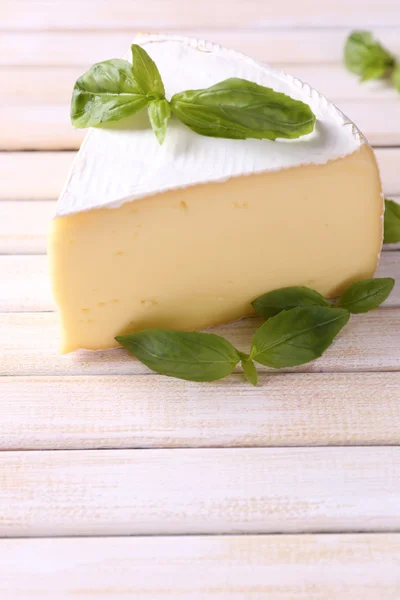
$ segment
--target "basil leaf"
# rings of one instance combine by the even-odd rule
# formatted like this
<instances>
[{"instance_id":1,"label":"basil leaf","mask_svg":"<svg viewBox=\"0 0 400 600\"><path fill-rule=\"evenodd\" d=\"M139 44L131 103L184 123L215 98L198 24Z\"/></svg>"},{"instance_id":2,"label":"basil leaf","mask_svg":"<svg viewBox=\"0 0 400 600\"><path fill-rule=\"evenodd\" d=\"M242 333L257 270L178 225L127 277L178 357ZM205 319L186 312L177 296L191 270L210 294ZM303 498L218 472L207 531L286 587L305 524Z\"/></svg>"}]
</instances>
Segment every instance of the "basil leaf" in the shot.
<instances>
[{"instance_id":1,"label":"basil leaf","mask_svg":"<svg viewBox=\"0 0 400 600\"><path fill-rule=\"evenodd\" d=\"M359 281L353 284L344 292L339 301L338 306L347 310L351 313L364 313L379 306L383 302L385 301L390 294L395 284L395 280L391 278L377 278L375 279L367 279Z\"/></svg>"},{"instance_id":2,"label":"basil leaf","mask_svg":"<svg viewBox=\"0 0 400 600\"><path fill-rule=\"evenodd\" d=\"M400 92L400 63L398 63L395 67L392 73L392 81L397 90Z\"/></svg>"},{"instance_id":3,"label":"basil leaf","mask_svg":"<svg viewBox=\"0 0 400 600\"><path fill-rule=\"evenodd\" d=\"M169 102L165 99L161 99L159 100L155 100L150 103L148 107L148 112L151 125L154 132L160 145L162 144L165 138L167 129L167 124L169 119L171 115L171 110Z\"/></svg>"},{"instance_id":4,"label":"basil leaf","mask_svg":"<svg viewBox=\"0 0 400 600\"><path fill-rule=\"evenodd\" d=\"M271 89L243 79L231 78L206 89L184 91L173 96L171 100L172 111L179 120L195 132L206 136L236 139L254 138L258 139L295 138L308 134L313 131L316 118L308 105Z\"/></svg>"},{"instance_id":5,"label":"basil leaf","mask_svg":"<svg viewBox=\"0 0 400 600\"><path fill-rule=\"evenodd\" d=\"M286 287L271 291L261 296L251 303L256 312L266 320L278 314L282 311L301 306L329 306L328 301L319 293L307 287Z\"/></svg>"},{"instance_id":6,"label":"basil leaf","mask_svg":"<svg viewBox=\"0 0 400 600\"><path fill-rule=\"evenodd\" d=\"M165 94L164 86L157 66L145 50L140 45L133 44L131 45L132 59L132 70L135 80L142 90L145 95L146 93L149 97L164 98Z\"/></svg>"},{"instance_id":7,"label":"basil leaf","mask_svg":"<svg viewBox=\"0 0 400 600\"><path fill-rule=\"evenodd\" d=\"M346 42L344 53L345 66L352 72L360 75L362 81L383 77L392 66L393 68L395 61L394 56L387 51L379 42L375 40L370 32L364 31L356 31L351 33Z\"/></svg>"},{"instance_id":8,"label":"basil leaf","mask_svg":"<svg viewBox=\"0 0 400 600\"><path fill-rule=\"evenodd\" d=\"M321 356L330 345L335 337L348 321L350 315L347 310L329 307L313 306L311 307L299 307L284 311L266 321L255 333L252 344L251 358L264 365L275 368L291 367L309 362Z\"/></svg>"},{"instance_id":9,"label":"basil leaf","mask_svg":"<svg viewBox=\"0 0 400 600\"><path fill-rule=\"evenodd\" d=\"M400 205L394 201L385 198L384 232L384 243L393 243L400 242Z\"/></svg>"},{"instance_id":10,"label":"basil leaf","mask_svg":"<svg viewBox=\"0 0 400 600\"><path fill-rule=\"evenodd\" d=\"M73 91L71 106L71 120L73 125L78 128L94 126L107 122L116 121L128 116L132 115L142 109L147 103L147 99L134 77L131 64L127 61L118 59L112 59L94 65L76 81Z\"/></svg>"},{"instance_id":11,"label":"basil leaf","mask_svg":"<svg viewBox=\"0 0 400 600\"><path fill-rule=\"evenodd\" d=\"M228 341L221 337L213 334L156 329L147 329L114 338L139 360L155 372L177 378L194 381L211 381L220 379L230 374L240 360L240 356L238 352Z\"/></svg>"},{"instance_id":12,"label":"basil leaf","mask_svg":"<svg viewBox=\"0 0 400 600\"><path fill-rule=\"evenodd\" d=\"M246 359L248 360L242 360L242 367L247 380L252 384L252 385L257 386L258 382L258 374L255 367L254 363L252 360Z\"/></svg>"}]
</instances>

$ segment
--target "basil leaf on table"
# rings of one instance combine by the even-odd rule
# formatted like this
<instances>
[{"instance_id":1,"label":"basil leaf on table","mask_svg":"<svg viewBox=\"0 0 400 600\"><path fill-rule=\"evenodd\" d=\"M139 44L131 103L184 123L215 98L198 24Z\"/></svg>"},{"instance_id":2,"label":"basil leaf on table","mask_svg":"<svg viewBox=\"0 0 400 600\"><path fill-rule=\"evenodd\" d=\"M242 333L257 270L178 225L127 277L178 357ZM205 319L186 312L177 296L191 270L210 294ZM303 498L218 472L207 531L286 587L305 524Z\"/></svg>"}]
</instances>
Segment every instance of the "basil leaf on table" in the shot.
<instances>
[{"instance_id":1,"label":"basil leaf on table","mask_svg":"<svg viewBox=\"0 0 400 600\"><path fill-rule=\"evenodd\" d=\"M400 63L398 63L395 67L392 73L392 80L393 84L400 93Z\"/></svg>"},{"instance_id":2,"label":"basil leaf on table","mask_svg":"<svg viewBox=\"0 0 400 600\"><path fill-rule=\"evenodd\" d=\"M76 81L73 92L71 106L71 120L73 125L78 128L94 126L107 122L116 121L134 114L146 106L148 101L142 89L135 79L132 70L132 65L127 61L119 59L111 59L94 65Z\"/></svg>"},{"instance_id":3,"label":"basil leaf on table","mask_svg":"<svg viewBox=\"0 0 400 600\"><path fill-rule=\"evenodd\" d=\"M316 118L308 105L300 101L295 100L284 94L243 79L231 78L205 89L188 90L174 95L171 100L171 105L174 115L184 124L195 132L206 136L237 139L253 138L274 140L278 138L297 138L313 131Z\"/></svg>"},{"instance_id":4,"label":"basil leaf on table","mask_svg":"<svg viewBox=\"0 0 400 600\"><path fill-rule=\"evenodd\" d=\"M151 102L148 107L148 113L151 125L159 143L162 144L165 138L167 129L167 124L169 119L171 115L171 110L169 102L165 99L159 99Z\"/></svg>"},{"instance_id":5,"label":"basil leaf on table","mask_svg":"<svg viewBox=\"0 0 400 600\"><path fill-rule=\"evenodd\" d=\"M249 355L240 352L241 362L242 367L246 378L252 385L257 386L258 382L258 374L255 366L253 360L251 360Z\"/></svg>"},{"instance_id":6,"label":"basil leaf on table","mask_svg":"<svg viewBox=\"0 0 400 600\"><path fill-rule=\"evenodd\" d=\"M150 97L152 94L156 98L164 98L165 94L165 91L161 76L155 63L144 49L140 46L136 44L131 45L132 61L132 71L136 81L144 93Z\"/></svg>"},{"instance_id":7,"label":"basil leaf on table","mask_svg":"<svg viewBox=\"0 0 400 600\"><path fill-rule=\"evenodd\" d=\"M227 340L214 334L157 329L147 329L115 338L118 342L145 365L155 372L177 378L194 381L211 381L220 379L230 374L241 359L240 354Z\"/></svg>"},{"instance_id":8,"label":"basil leaf on table","mask_svg":"<svg viewBox=\"0 0 400 600\"><path fill-rule=\"evenodd\" d=\"M391 278L377 278L375 279L367 279L356 282L349 287L343 294L338 302L338 306L345 309L354 314L364 313L377 307L388 298L395 284L395 280Z\"/></svg>"},{"instance_id":9,"label":"basil leaf on table","mask_svg":"<svg viewBox=\"0 0 400 600\"><path fill-rule=\"evenodd\" d=\"M355 31L351 33L346 42L344 53L345 66L352 72L360 75L362 81L383 77L395 63L395 57L385 49L379 42L375 40L371 33L366 31Z\"/></svg>"},{"instance_id":10,"label":"basil leaf on table","mask_svg":"<svg viewBox=\"0 0 400 600\"><path fill-rule=\"evenodd\" d=\"M393 243L400 242L400 205L394 201L385 198L384 232L384 243Z\"/></svg>"},{"instance_id":11,"label":"basil leaf on table","mask_svg":"<svg viewBox=\"0 0 400 600\"><path fill-rule=\"evenodd\" d=\"M318 306L299 307L284 311L266 321L256 332L253 339L250 357L261 364L274 368L290 367L304 364L321 356L325 350L329 347L336 336L349 320L350 315L347 310Z\"/></svg>"},{"instance_id":12,"label":"basil leaf on table","mask_svg":"<svg viewBox=\"0 0 400 600\"><path fill-rule=\"evenodd\" d=\"M282 311L301 306L329 306L328 302L322 295L308 287L298 286L294 286L277 289L269 292L261 296L251 303L256 312L266 320L278 314Z\"/></svg>"}]
</instances>

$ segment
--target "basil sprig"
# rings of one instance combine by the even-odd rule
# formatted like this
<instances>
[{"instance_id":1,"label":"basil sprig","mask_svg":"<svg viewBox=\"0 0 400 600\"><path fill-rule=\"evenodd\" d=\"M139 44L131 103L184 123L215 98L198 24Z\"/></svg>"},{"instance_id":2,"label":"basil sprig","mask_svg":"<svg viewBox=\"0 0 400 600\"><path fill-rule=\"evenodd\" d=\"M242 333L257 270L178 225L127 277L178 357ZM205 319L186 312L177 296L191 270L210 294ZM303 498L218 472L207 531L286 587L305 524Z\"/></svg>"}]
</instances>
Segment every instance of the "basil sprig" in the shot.
<instances>
[{"instance_id":1,"label":"basil sprig","mask_svg":"<svg viewBox=\"0 0 400 600\"><path fill-rule=\"evenodd\" d=\"M238 351L232 344L220 336L213 334L156 329L148 329L116 337L117 341L144 364L157 373L192 381L211 381L220 379L230 374L240 362L247 380L255 386L259 382L255 362L276 369L301 365L320 357L331 344L350 318L350 313L362 313L377 307L388 297L395 283L391 278L361 280L349 287L335 305L330 303L316 291L305 287L286 287L264 294L252 303L256 311L267 320L259 327L253 338L249 355Z\"/></svg>"},{"instance_id":2,"label":"basil sprig","mask_svg":"<svg viewBox=\"0 0 400 600\"><path fill-rule=\"evenodd\" d=\"M386 75L391 68L395 65L395 57L388 51L376 40L370 32L364 31L355 31L351 33L346 42L344 53L344 58L346 66L350 71L361 76L361 81L372 79L380 78Z\"/></svg>"},{"instance_id":3,"label":"basil sprig","mask_svg":"<svg viewBox=\"0 0 400 600\"><path fill-rule=\"evenodd\" d=\"M94 65L78 79L74 86L71 105L71 122L77 129L125 119L147 106L151 125L160 144L163 143L171 113L184 124L196 133L207 136L236 139L254 138L258 139L297 138L313 132L316 118L308 105L279 92L244 79L234 78L228 79L206 89L183 91L174 95L170 101L166 100L163 81L156 65L144 49L137 44L131 45L132 63L119 59L111 59Z\"/></svg>"},{"instance_id":4,"label":"basil sprig","mask_svg":"<svg viewBox=\"0 0 400 600\"><path fill-rule=\"evenodd\" d=\"M389 199L385 199L384 231L384 243L393 243L400 242L400 205L394 201Z\"/></svg>"}]
</instances>

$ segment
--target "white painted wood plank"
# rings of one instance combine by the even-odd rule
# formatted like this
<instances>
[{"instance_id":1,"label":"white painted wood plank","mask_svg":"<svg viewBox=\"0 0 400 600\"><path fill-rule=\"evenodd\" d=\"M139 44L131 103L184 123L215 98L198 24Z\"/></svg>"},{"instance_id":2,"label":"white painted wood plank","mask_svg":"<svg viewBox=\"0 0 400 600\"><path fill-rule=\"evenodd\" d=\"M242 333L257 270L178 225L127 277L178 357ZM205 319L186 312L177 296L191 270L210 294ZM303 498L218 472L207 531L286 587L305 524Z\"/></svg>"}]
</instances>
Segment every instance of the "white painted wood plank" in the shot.
<instances>
[{"instance_id":1,"label":"white painted wood plank","mask_svg":"<svg viewBox=\"0 0 400 600\"><path fill-rule=\"evenodd\" d=\"M95 31L76 31L77 27L82 25L82 8L88 5L86 1L79 9L79 19L74 11L68 10L74 20L73 31L24 31L2 32L0 38L0 66L80 66L84 69L96 62L116 57L125 56L136 34L142 31L152 31L159 34L160 30L154 23L145 29L141 28L137 22L132 27L126 26L125 31L100 31L94 26ZM214 21L211 29L201 29L199 22L196 29L181 28L178 34L208 40L244 53L267 63L328 64L341 63L343 59L343 50L346 39L352 28L336 29L331 28L323 29L281 29L274 31L265 31L260 28L247 30L245 20L236 31L226 31L227 22L220 26ZM368 28L395 54L400 54L399 23L393 22L388 27L378 28L376 22ZM361 28L361 15L366 9L365 3L358 13L356 28ZM260 0L269 12L272 4ZM214 6L212 12L213 18L218 4ZM175 15L174 31L178 29ZM285 13L290 14L285 3ZM29 20L33 24L34 15ZM335 13L340 14L338 8ZM246 0L246 12L248 4Z\"/></svg>"},{"instance_id":2,"label":"white painted wood plank","mask_svg":"<svg viewBox=\"0 0 400 600\"><path fill-rule=\"evenodd\" d=\"M345 600L398 600L400 593L400 536L396 534L321 535L146 537L139 538L2 540L0 544L0 593L2 600L73 600L86 600L90 598L116 600L127 598L161 600L237 600Z\"/></svg>"},{"instance_id":3,"label":"white painted wood plank","mask_svg":"<svg viewBox=\"0 0 400 600\"><path fill-rule=\"evenodd\" d=\"M183 0L175 0L173 4L159 0L148 0L144 3L125 0L114 0L111 6L107 0L73 0L58 2L51 0L3 0L1 15L2 28L14 30L51 29L116 29L143 28L147 31L149 26L157 30L161 28L190 27L278 27L286 26L299 27L328 27L339 26L370 27L380 25L400 25L400 10L397 0L370 0L367 4L361 0L326 0L322 3L317 0L287 1L284 5L279 3L266 3L262 0L222 0L216 4L211 0L205 0L188 4Z\"/></svg>"},{"instance_id":4,"label":"white painted wood plank","mask_svg":"<svg viewBox=\"0 0 400 600\"><path fill-rule=\"evenodd\" d=\"M148 369L120 348L106 351L80 351L64 355L58 355L59 339L57 313L0 313L0 375L125 375L149 373ZM305 372L400 371L400 309L385 308L372 311L364 315L355 315L335 342L320 359L306 365L290 369L287 371ZM216 327L209 330L227 338L241 350L248 351L251 339L260 320L250 318L234 323ZM268 369L259 365L260 372Z\"/></svg>"},{"instance_id":5,"label":"white painted wood plank","mask_svg":"<svg viewBox=\"0 0 400 600\"><path fill-rule=\"evenodd\" d=\"M2 284L0 288L0 312L35 312L50 311L55 309L50 289L47 257L43 255L14 255L6 256L2 255L0 259L0 280ZM398 280L398 284L384 304L387 307L400 307L400 252L382 252L380 264L376 274L377 277L392 277ZM2 245L2 239L0 230L0 252ZM0 224L1 220L1 202L0 204Z\"/></svg>"},{"instance_id":6,"label":"white painted wood plank","mask_svg":"<svg viewBox=\"0 0 400 600\"><path fill-rule=\"evenodd\" d=\"M47 234L49 224L55 213L56 201L0 201L0 254L42 254L46 252ZM18 277L23 277L21 270L24 267L15 265L18 269ZM8 279L10 278L4 273L2 274Z\"/></svg>"},{"instance_id":7,"label":"white painted wood plank","mask_svg":"<svg viewBox=\"0 0 400 600\"><path fill-rule=\"evenodd\" d=\"M64 377L0 377L0 395L3 399L0 423L0 450L40 450L49 449L237 447L379 445L400 444L400 373L314 374L263 374L258 387L251 387L239 374L220 382L203 384L179 381L158 376Z\"/></svg>"},{"instance_id":8,"label":"white painted wood plank","mask_svg":"<svg viewBox=\"0 0 400 600\"><path fill-rule=\"evenodd\" d=\"M56 202L51 200L45 201L36 200L26 201L6 201L0 201L0 254L45 254L47 246L47 233L50 221L55 214L56 206ZM391 250L400 249L400 244L384 245L384 250ZM7 269L4 263L0 257L0 269ZM400 197L392 196L395 201L400 202ZM387 264L388 258L384 258L383 267Z\"/></svg>"},{"instance_id":9,"label":"white painted wood plank","mask_svg":"<svg viewBox=\"0 0 400 600\"><path fill-rule=\"evenodd\" d=\"M42 200L53 200L58 197L76 152L0 152L0 200L29 200L33 199ZM400 148L380 148L375 151L380 167L384 190L387 196L400 195L400 179L399 175L400 153Z\"/></svg>"},{"instance_id":10,"label":"white painted wood plank","mask_svg":"<svg viewBox=\"0 0 400 600\"><path fill-rule=\"evenodd\" d=\"M91 535L206 534L231 533L370 532L396 531L400 529L400 447L338 447L334 448L268 448L141 450L106 450L8 452L0 453L0 536L18 537Z\"/></svg>"},{"instance_id":11,"label":"white painted wood plank","mask_svg":"<svg viewBox=\"0 0 400 600\"><path fill-rule=\"evenodd\" d=\"M76 80L90 65L89 61L86 66L42 67L0 67L0 79L6 83L1 99L1 107L14 107L19 110L24 110L28 107L39 107L57 105L64 105L69 103L73 86ZM372 80L360 84L358 77L347 71L343 64L317 64L277 63L275 67L293 75L313 86L332 101L339 102L343 100L377 102L377 109L385 102L392 103L399 99L398 93L388 80ZM261 41L259 52L264 52L264 45Z\"/></svg>"},{"instance_id":12,"label":"white painted wood plank","mask_svg":"<svg viewBox=\"0 0 400 600\"><path fill-rule=\"evenodd\" d=\"M70 122L70 114L69 104L58 105L10 106L0 107L0 121L3 125L0 131L0 150L71 150L78 149L87 131L74 129ZM385 102L383 105L376 101L368 102L369 95L362 101L353 101L341 100L340 109L351 119L355 122L371 144L381 146L400 146L400 98L396 98L391 102Z\"/></svg>"}]
</instances>

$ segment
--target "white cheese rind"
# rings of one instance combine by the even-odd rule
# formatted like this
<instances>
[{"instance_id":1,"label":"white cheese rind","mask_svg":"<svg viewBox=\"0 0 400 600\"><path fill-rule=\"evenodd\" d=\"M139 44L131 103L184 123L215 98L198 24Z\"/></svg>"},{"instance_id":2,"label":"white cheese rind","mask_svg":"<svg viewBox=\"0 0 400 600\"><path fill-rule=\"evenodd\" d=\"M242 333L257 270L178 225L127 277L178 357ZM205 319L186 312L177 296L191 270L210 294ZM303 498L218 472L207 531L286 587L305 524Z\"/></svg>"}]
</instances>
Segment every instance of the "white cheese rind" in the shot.
<instances>
[{"instance_id":1,"label":"white cheese rind","mask_svg":"<svg viewBox=\"0 0 400 600\"><path fill-rule=\"evenodd\" d=\"M346 156L360 148L364 140L358 129L341 111L310 86L291 76L273 69L239 53L202 40L166 35L142 35L133 41L142 45L157 64L164 82L167 98L180 91L207 87L230 77L244 78L287 94L310 105L317 118L317 123L313 133L296 140L235 140L211 138L196 134L172 118L169 123L165 143L160 147L150 127L146 112L106 127L90 129L74 161L57 206L57 216L63 216L97 208L116 208L126 202L169 190L210 182L224 181L232 177L272 171L308 164L324 164L330 160Z\"/></svg>"}]
</instances>

